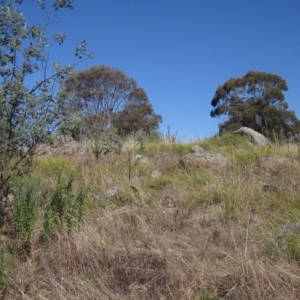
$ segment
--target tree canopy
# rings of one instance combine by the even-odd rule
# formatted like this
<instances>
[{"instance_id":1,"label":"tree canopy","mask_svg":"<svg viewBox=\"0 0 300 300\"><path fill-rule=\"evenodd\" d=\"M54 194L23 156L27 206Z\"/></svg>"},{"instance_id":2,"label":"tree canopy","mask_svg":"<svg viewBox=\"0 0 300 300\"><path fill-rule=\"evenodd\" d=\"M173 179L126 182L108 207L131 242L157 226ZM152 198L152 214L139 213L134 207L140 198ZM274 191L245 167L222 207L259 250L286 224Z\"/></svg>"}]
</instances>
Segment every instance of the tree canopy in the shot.
<instances>
[{"instance_id":1,"label":"tree canopy","mask_svg":"<svg viewBox=\"0 0 300 300\"><path fill-rule=\"evenodd\" d=\"M155 114L146 94L142 88L138 87L136 81L132 78L128 76L122 71L103 65L99 65L83 71L75 72L63 82L61 90L61 95L63 106L63 110L69 121L62 125L62 130L70 130L73 137L77 136L79 127L83 128L92 134L98 133L112 126L116 127L119 132L126 133L134 132L139 130L150 131L156 129L161 120L160 116Z\"/></svg>"},{"instance_id":2,"label":"tree canopy","mask_svg":"<svg viewBox=\"0 0 300 300\"><path fill-rule=\"evenodd\" d=\"M144 132L149 133L156 130L159 124L162 120L161 116L154 113L151 103L150 103L146 94L142 88L136 88L132 93L128 102L125 104L123 109L118 112L114 115L112 123L115 128L117 128L118 132L125 135L134 132L141 130Z\"/></svg>"},{"instance_id":3,"label":"tree canopy","mask_svg":"<svg viewBox=\"0 0 300 300\"><path fill-rule=\"evenodd\" d=\"M211 117L219 117L223 116L227 119L223 123L219 124L219 128L220 132L227 130L235 130L243 126L251 128L267 136L272 137L274 132L278 134L280 132L286 137L299 133L300 129L300 123L293 111L289 111L287 103L283 92L289 90L285 80L276 74L254 71L249 71L246 75L240 78L231 78L218 88L211 103L214 108L210 113Z\"/></svg>"},{"instance_id":4,"label":"tree canopy","mask_svg":"<svg viewBox=\"0 0 300 300\"><path fill-rule=\"evenodd\" d=\"M9 182L17 176L24 174L30 170L32 159L38 144L45 141L55 129L59 123L60 115L57 98L55 94L56 85L72 71L74 64L70 64L64 67L58 62L53 63L52 68L48 64L48 52L54 41L61 45L66 37L58 32L51 36L47 36L47 30L51 23L51 17L62 8L72 8L72 0L54 0L51 7L43 1L37 0L35 4L39 6L46 17L45 24L35 25L30 25L21 11L22 0L0 0L0 120L0 198L9 192ZM85 42L80 42L76 48L76 55L79 59L83 59L87 56Z\"/></svg>"}]
</instances>

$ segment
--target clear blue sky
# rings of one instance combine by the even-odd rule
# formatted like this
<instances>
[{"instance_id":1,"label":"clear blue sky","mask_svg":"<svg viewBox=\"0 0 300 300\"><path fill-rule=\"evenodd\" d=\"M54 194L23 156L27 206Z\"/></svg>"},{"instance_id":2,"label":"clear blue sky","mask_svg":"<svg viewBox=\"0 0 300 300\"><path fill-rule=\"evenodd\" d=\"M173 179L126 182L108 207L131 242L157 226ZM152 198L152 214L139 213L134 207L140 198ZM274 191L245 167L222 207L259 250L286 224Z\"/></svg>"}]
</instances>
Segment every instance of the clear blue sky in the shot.
<instances>
[{"instance_id":1,"label":"clear blue sky","mask_svg":"<svg viewBox=\"0 0 300 300\"><path fill-rule=\"evenodd\" d=\"M92 66L104 64L122 70L137 81L138 85L145 90L156 112L164 118L160 128L161 133L166 133L169 125L172 133L185 140L208 137L217 133L220 120L210 118L211 101L218 86L231 78L243 76L250 70L269 72L282 76L287 82L289 89L285 94L290 109L295 111L298 118L300 118L299 92L300 88L300 0L74 0L74 10L60 10L55 19L58 23L52 25L51 30L66 33L67 39L64 45L50 50L50 59L59 61L66 64L74 61L74 49L76 41L86 40L90 50L95 54L95 58L77 65L77 70L87 69ZM32 24L40 21L44 17L33 0L25 0L25 5L20 7ZM52 0L46 0L50 7Z\"/></svg>"}]
</instances>

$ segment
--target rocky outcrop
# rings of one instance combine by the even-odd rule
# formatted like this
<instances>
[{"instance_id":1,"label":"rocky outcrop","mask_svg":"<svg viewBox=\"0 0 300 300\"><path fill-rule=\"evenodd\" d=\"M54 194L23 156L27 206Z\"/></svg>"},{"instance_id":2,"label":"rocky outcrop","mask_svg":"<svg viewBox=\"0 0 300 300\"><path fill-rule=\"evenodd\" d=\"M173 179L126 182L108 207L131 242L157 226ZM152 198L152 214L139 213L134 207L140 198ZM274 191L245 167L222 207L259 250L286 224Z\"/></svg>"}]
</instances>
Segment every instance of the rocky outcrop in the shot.
<instances>
[{"instance_id":1,"label":"rocky outcrop","mask_svg":"<svg viewBox=\"0 0 300 300\"><path fill-rule=\"evenodd\" d=\"M271 145L271 142L263 135L250 128L246 127L242 127L236 131L233 132L239 134L246 136L251 142L252 143L257 146L267 146Z\"/></svg>"},{"instance_id":2,"label":"rocky outcrop","mask_svg":"<svg viewBox=\"0 0 300 300\"><path fill-rule=\"evenodd\" d=\"M92 153L89 153L89 151L88 147L84 146L77 142L71 137L62 135L55 135L54 134L52 143L42 144L38 146L36 151L38 156L47 158L49 157L60 156L64 156L75 155L77 159L83 161L92 158L87 156L92 156Z\"/></svg>"},{"instance_id":3,"label":"rocky outcrop","mask_svg":"<svg viewBox=\"0 0 300 300\"><path fill-rule=\"evenodd\" d=\"M192 149L192 153L183 156L179 161L182 166L187 167L191 166L204 167L224 168L225 167L227 163L227 159L222 155L218 153L210 151L205 151L200 147L194 146Z\"/></svg>"}]
</instances>

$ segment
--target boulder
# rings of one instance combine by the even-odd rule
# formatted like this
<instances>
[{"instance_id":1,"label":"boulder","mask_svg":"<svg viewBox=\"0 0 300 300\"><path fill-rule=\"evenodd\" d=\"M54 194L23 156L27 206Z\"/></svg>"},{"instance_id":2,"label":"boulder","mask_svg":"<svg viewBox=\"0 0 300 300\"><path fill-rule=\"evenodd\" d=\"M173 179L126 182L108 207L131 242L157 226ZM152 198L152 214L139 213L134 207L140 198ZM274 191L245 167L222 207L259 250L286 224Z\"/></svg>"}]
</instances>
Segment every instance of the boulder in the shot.
<instances>
[{"instance_id":1,"label":"boulder","mask_svg":"<svg viewBox=\"0 0 300 300\"><path fill-rule=\"evenodd\" d=\"M233 132L239 134L246 136L251 142L252 143L257 146L267 146L271 145L271 142L263 135L250 128L246 127L242 127L236 131Z\"/></svg>"},{"instance_id":2,"label":"boulder","mask_svg":"<svg viewBox=\"0 0 300 300\"><path fill-rule=\"evenodd\" d=\"M200 152L196 152L185 155L180 159L180 164L186 167L190 166L207 167L224 168L225 167L227 163L227 159L225 157L218 153L210 151L202 151Z\"/></svg>"},{"instance_id":3,"label":"boulder","mask_svg":"<svg viewBox=\"0 0 300 300\"><path fill-rule=\"evenodd\" d=\"M295 160L291 158L288 158L276 155L268 155L270 156L263 157L258 160L258 164L261 166L265 166L269 167L279 165L289 166L291 167L295 166L299 166L299 163Z\"/></svg>"}]
</instances>

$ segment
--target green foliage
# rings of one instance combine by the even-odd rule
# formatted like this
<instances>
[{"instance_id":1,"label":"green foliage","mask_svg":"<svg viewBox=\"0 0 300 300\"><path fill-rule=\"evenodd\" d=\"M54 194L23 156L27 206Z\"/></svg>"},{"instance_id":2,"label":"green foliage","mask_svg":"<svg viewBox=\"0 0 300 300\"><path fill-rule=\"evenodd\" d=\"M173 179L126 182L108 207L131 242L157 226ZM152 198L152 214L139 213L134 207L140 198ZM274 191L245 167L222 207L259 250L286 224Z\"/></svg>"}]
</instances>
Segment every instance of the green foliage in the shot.
<instances>
[{"instance_id":1,"label":"green foliage","mask_svg":"<svg viewBox=\"0 0 300 300\"><path fill-rule=\"evenodd\" d=\"M18 233L23 243L24 250L27 254L30 252L30 248L31 236L34 228L38 213L39 191L41 187L41 183L40 179L35 176L27 176L19 179L15 181L13 188L14 197L13 216L13 221L15 229Z\"/></svg>"},{"instance_id":2,"label":"green foliage","mask_svg":"<svg viewBox=\"0 0 300 300\"><path fill-rule=\"evenodd\" d=\"M47 140L48 136L56 129L63 115L58 104L59 99L54 93L57 84L71 73L74 65L62 66L58 61L54 63L51 70L47 62L49 45L55 42L62 44L65 36L57 33L47 36L48 27L51 23L51 19L59 8L72 8L72 0L64 1L58 0L53 2L52 11L47 11L44 1L36 1L46 18L45 24L37 25L31 25L20 10L20 4L24 1L10 0L1 0L0 5L0 46L1 50L0 61L0 187L0 197L6 196L9 192L11 183L14 179L31 171L33 158L38 144ZM84 42L77 44L76 55L80 60L92 56L87 53L86 45ZM37 73L42 75L37 82Z\"/></svg>"},{"instance_id":3,"label":"green foliage","mask_svg":"<svg viewBox=\"0 0 300 300\"><path fill-rule=\"evenodd\" d=\"M151 143L147 144L147 147L145 147L145 155L158 155L158 154L162 156L165 154L174 155L184 155L191 152L191 144L180 143L176 143L162 142L160 143Z\"/></svg>"},{"instance_id":4,"label":"green foliage","mask_svg":"<svg viewBox=\"0 0 300 300\"><path fill-rule=\"evenodd\" d=\"M288 255L289 259L298 262L296 263L300 263L300 239L298 235L294 234L286 234L283 239L281 243L282 245L282 250Z\"/></svg>"},{"instance_id":5,"label":"green foliage","mask_svg":"<svg viewBox=\"0 0 300 300\"><path fill-rule=\"evenodd\" d=\"M117 129L120 134L127 135L141 131L149 134L157 129L159 124L162 120L161 116L154 113L153 108L147 97L146 93L140 88L136 88L130 96L130 101L125 104L123 109L116 113L113 118L113 124Z\"/></svg>"},{"instance_id":6,"label":"green foliage","mask_svg":"<svg viewBox=\"0 0 300 300\"><path fill-rule=\"evenodd\" d=\"M117 134L115 130L111 130L109 131L105 131L101 134L100 139L97 135L93 140L92 145L92 149L93 153L98 161L100 155L103 153L104 155L110 152L114 152L118 154L120 154L122 150L122 141L121 137Z\"/></svg>"},{"instance_id":7,"label":"green foliage","mask_svg":"<svg viewBox=\"0 0 300 300\"><path fill-rule=\"evenodd\" d=\"M250 144L247 138L241 135L233 133L232 131L226 131L221 134L222 135L217 135L208 139L205 140L200 143L201 147L205 148L207 150L212 150L217 148L218 147L234 146L235 148L239 147L240 148L249 148Z\"/></svg>"},{"instance_id":8,"label":"green foliage","mask_svg":"<svg viewBox=\"0 0 300 300\"><path fill-rule=\"evenodd\" d=\"M220 299L214 292L206 291L202 293L201 294L199 300L220 300Z\"/></svg>"},{"instance_id":9,"label":"green foliage","mask_svg":"<svg viewBox=\"0 0 300 300\"><path fill-rule=\"evenodd\" d=\"M65 177L66 176L70 176L73 174L80 175L81 171L80 167L73 163L73 162L70 158L62 157L50 157L46 159L47 160L38 158L36 160L35 171L41 175L39 176L49 176L53 175L57 176L61 173L63 168Z\"/></svg>"},{"instance_id":10,"label":"green foliage","mask_svg":"<svg viewBox=\"0 0 300 300\"><path fill-rule=\"evenodd\" d=\"M85 123L83 119L78 115L75 114L71 116L63 119L60 124L59 127L59 133L60 133L67 136L71 136L74 140L78 141L83 140L83 138L88 136L88 132L86 130L87 125Z\"/></svg>"},{"instance_id":11,"label":"green foliage","mask_svg":"<svg viewBox=\"0 0 300 300\"><path fill-rule=\"evenodd\" d=\"M62 174L59 174L55 190L49 202L45 211L43 226L43 239L46 245L48 245L52 238L54 233L54 229L65 226L70 231L74 226L76 224L82 221L84 200L85 196L83 188L81 187L77 195L73 192L73 176L67 181L63 180Z\"/></svg>"},{"instance_id":12,"label":"green foliage","mask_svg":"<svg viewBox=\"0 0 300 300\"><path fill-rule=\"evenodd\" d=\"M10 273L11 263L13 259L12 255L11 254L10 255L6 246L2 247L0 247L0 296L2 300L3 294L3 290L5 289Z\"/></svg>"},{"instance_id":13,"label":"green foliage","mask_svg":"<svg viewBox=\"0 0 300 300\"><path fill-rule=\"evenodd\" d=\"M211 112L211 117L227 116L227 121L219 125L220 132L227 130L236 130L241 127L245 126L253 129L273 139L272 131L279 132L282 130L283 137L287 138L300 130L300 122L293 111L287 111L288 106L284 96L283 91L287 91L288 87L284 79L279 76L274 74L255 71L250 71L244 77L238 78L233 78L227 81L218 88L211 103L214 108Z\"/></svg>"}]
</instances>

